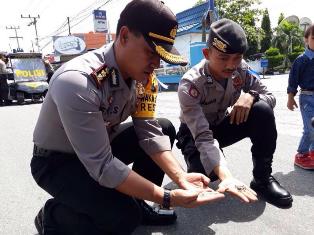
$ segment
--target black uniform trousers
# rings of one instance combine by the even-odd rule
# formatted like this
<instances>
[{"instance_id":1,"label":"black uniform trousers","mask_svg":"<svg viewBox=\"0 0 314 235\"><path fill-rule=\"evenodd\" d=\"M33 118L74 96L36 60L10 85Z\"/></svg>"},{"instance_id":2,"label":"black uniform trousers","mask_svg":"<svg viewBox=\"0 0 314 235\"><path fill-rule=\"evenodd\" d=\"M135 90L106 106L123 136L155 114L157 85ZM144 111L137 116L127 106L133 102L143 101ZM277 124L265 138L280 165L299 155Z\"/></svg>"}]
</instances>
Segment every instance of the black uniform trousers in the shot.
<instances>
[{"instance_id":1,"label":"black uniform trousers","mask_svg":"<svg viewBox=\"0 0 314 235\"><path fill-rule=\"evenodd\" d=\"M250 111L247 121L238 125L234 124L230 124L230 116L226 116L220 124L216 126L209 126L213 133L213 137L218 141L221 148L231 145L247 137L251 139L252 145L251 149L253 164L253 175L255 179L258 179L263 181L268 179L272 171L272 163L273 157L276 147L277 133L274 114L272 108L264 101L261 100L255 103L254 103ZM186 124L181 123L177 136L178 141L176 146L181 149L181 151L187 163L189 172L198 172L206 174L200 160L200 154L197 149L192 135ZM212 171L210 178L216 178Z\"/></svg>"},{"instance_id":2,"label":"black uniform trousers","mask_svg":"<svg viewBox=\"0 0 314 235\"><path fill-rule=\"evenodd\" d=\"M0 74L0 104L5 104L8 102L9 86L8 88L7 78L7 74Z\"/></svg>"},{"instance_id":3,"label":"black uniform trousers","mask_svg":"<svg viewBox=\"0 0 314 235\"><path fill-rule=\"evenodd\" d=\"M103 234L131 234L141 222L141 211L138 204L135 199L127 195L121 193L114 189L103 187L90 176L76 155L67 154L53 151L48 151L48 156L38 156L34 155L31 162L31 170L34 178L38 185L51 195L53 198L48 200L43 208L44 214L44 220L45 234L56 234L60 235L85 234L94 235ZM127 123L121 125L129 125L119 135L115 137L111 144L113 155L126 164L133 163L132 169L145 178L160 186L162 184L164 173L142 149L140 148L133 124ZM174 142L176 133L174 127L171 122L166 119L158 119L164 134L170 136L171 146Z\"/></svg>"}]
</instances>

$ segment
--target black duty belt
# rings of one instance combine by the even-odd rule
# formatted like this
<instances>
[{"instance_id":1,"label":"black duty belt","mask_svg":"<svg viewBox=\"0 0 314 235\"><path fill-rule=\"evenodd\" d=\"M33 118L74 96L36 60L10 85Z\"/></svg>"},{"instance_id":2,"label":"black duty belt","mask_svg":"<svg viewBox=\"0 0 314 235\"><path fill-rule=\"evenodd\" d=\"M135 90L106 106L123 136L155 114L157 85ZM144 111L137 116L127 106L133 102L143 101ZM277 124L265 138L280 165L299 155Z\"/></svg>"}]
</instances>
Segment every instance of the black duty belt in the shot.
<instances>
[{"instance_id":1,"label":"black duty belt","mask_svg":"<svg viewBox=\"0 0 314 235\"><path fill-rule=\"evenodd\" d=\"M47 157L56 155L69 156L74 157L76 156L75 154L67 153L62 152L53 150L49 150L39 147L38 146L34 144L33 152L33 156L40 157Z\"/></svg>"}]
</instances>

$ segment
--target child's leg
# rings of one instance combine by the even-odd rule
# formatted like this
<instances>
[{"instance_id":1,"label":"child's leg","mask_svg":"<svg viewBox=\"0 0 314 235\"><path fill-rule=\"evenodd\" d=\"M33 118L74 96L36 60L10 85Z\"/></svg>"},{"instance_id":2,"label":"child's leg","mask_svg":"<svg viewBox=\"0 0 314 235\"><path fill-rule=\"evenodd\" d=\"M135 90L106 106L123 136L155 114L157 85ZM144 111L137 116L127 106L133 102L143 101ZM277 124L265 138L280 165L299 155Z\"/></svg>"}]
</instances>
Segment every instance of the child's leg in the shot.
<instances>
[{"instance_id":1,"label":"child's leg","mask_svg":"<svg viewBox=\"0 0 314 235\"><path fill-rule=\"evenodd\" d=\"M314 169L314 129L311 123L312 116L313 118L314 116L314 95L302 95L301 93L300 98L300 108L303 121L303 135L300 142L298 150L298 153L296 154L294 164L304 169Z\"/></svg>"},{"instance_id":2,"label":"child's leg","mask_svg":"<svg viewBox=\"0 0 314 235\"><path fill-rule=\"evenodd\" d=\"M311 118L314 117L314 95L302 95L301 93L299 102L300 104L300 109L302 117L303 123L303 134L299 144L298 151L298 153L302 153L303 154L309 152L311 144L313 143L313 147L312 149L314 150L314 129L311 124Z\"/></svg>"}]
</instances>

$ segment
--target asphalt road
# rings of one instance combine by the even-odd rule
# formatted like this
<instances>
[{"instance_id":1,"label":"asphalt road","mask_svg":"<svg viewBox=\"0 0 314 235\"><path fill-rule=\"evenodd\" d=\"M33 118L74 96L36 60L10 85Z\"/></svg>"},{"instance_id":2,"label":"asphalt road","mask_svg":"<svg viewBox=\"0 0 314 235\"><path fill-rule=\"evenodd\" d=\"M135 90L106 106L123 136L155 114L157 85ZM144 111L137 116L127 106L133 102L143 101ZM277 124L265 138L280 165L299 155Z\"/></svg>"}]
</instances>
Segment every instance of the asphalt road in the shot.
<instances>
[{"instance_id":1,"label":"asphalt road","mask_svg":"<svg viewBox=\"0 0 314 235\"><path fill-rule=\"evenodd\" d=\"M229 235L245 234L256 235L267 234L308 235L313 234L314 208L314 171L306 171L293 166L293 159L302 131L302 124L299 110L292 112L286 108L286 95L287 75L279 75L269 77L263 80L276 97L277 101L275 111L278 135L277 146L274 158L273 169L273 174L292 194L294 198L293 206L288 209L280 209L261 200L253 204L245 204L236 199L227 196L224 200L193 209L177 208L178 220L174 226L157 227L141 226L133 233L139 235L150 234L188 234L195 235L218 234ZM33 223L34 216L49 196L37 186L32 178L29 165L32 154L32 134L41 105L40 103L18 106L0 107L0 219L0 235L33 235L37 233ZM247 139L224 149L230 168L234 176L246 183L250 184L252 165L250 150L251 142ZM164 92L158 96L158 113L160 117L168 117L178 129L179 124L178 118L179 108L176 92ZM184 169L185 163L180 152L175 148L173 149ZM166 177L163 183L176 187ZM216 184L212 184L213 189L218 186Z\"/></svg>"}]
</instances>

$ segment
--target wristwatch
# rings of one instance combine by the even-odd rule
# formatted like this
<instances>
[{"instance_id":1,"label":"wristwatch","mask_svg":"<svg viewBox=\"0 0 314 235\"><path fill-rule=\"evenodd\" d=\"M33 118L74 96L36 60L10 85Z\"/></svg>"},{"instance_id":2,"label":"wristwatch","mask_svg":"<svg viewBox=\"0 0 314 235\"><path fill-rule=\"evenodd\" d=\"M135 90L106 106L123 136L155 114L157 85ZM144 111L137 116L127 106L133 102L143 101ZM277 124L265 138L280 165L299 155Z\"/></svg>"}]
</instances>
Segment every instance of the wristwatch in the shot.
<instances>
[{"instance_id":1,"label":"wristwatch","mask_svg":"<svg viewBox=\"0 0 314 235\"><path fill-rule=\"evenodd\" d=\"M260 100L260 97L258 92L254 90L249 90L248 93L254 97L253 103L254 101L254 103Z\"/></svg>"},{"instance_id":2,"label":"wristwatch","mask_svg":"<svg viewBox=\"0 0 314 235\"><path fill-rule=\"evenodd\" d=\"M168 209L170 208L170 201L171 197L170 192L172 192L168 189L164 189L164 193L162 207Z\"/></svg>"}]
</instances>

